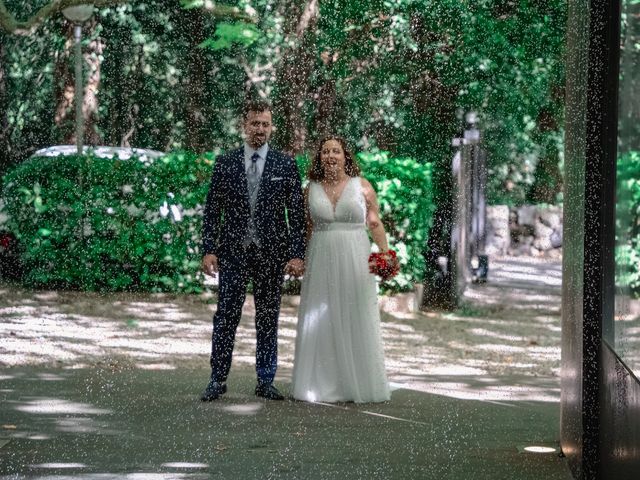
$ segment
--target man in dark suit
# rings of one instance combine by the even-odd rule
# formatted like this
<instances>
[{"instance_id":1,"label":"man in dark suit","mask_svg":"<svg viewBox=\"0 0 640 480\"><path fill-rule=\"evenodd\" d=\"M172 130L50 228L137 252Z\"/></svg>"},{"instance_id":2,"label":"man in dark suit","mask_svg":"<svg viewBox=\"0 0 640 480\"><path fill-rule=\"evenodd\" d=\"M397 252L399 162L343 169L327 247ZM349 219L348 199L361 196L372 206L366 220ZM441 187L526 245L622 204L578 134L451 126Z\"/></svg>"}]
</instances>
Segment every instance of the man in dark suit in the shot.
<instances>
[{"instance_id":1,"label":"man in dark suit","mask_svg":"<svg viewBox=\"0 0 640 480\"><path fill-rule=\"evenodd\" d=\"M214 400L227 391L226 381L230 369L235 336L245 298L248 281L252 280L255 305L256 348L257 396L280 401L283 397L273 384L277 366L277 331L284 272L298 276L302 274L304 267L304 210L300 176L295 162L291 157L269 148L268 143L272 130L272 114L269 104L260 101L247 104L243 112L245 143L243 147L220 156L216 159L206 203L203 222L203 272L208 275L219 273L219 292L218 307L213 319L212 349L210 361L212 371L209 383L200 398L204 401Z\"/></svg>"}]
</instances>

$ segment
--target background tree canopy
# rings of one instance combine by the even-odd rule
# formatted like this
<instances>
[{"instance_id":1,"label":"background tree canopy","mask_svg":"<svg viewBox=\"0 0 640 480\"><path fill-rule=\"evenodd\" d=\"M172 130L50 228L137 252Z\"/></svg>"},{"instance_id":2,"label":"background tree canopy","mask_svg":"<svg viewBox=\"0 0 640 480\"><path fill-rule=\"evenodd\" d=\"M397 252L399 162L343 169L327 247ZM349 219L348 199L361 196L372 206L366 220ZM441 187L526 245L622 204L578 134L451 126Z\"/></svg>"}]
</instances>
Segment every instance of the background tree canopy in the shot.
<instances>
[{"instance_id":1,"label":"background tree canopy","mask_svg":"<svg viewBox=\"0 0 640 480\"><path fill-rule=\"evenodd\" d=\"M88 125L87 140L90 144L127 145L165 150L184 149L201 152L238 143L237 113L247 95L269 97L275 105L278 128L273 142L293 153L307 152L326 130L338 131L362 149L379 149L437 164L436 172L448 168L451 138L460 133L464 111L478 111L490 165L490 200L495 203L521 203L528 200L555 201L560 183L558 172L562 119L564 74L562 57L565 22L565 1L555 0L306 0L241 0L224 5L202 0L149 0L133 2L105 0L85 29L86 89L84 111ZM72 27L55 8L31 29L11 33L4 24L0 40L0 166L3 172L41 147L73 141ZM0 7L20 22L30 19L45 7L73 2L3 0Z\"/></svg>"},{"instance_id":2,"label":"background tree canopy","mask_svg":"<svg viewBox=\"0 0 640 480\"><path fill-rule=\"evenodd\" d=\"M404 290L420 279L421 252L427 254L448 245L447 227L453 217L451 184L451 139L462 134L465 112L476 111L488 160L488 200L490 204L554 203L560 200L564 81L563 60L565 1L553 0L230 0L224 4L203 0L99 0L95 15L83 28L85 141L89 144L148 148L170 152L187 179L190 163L240 143L239 111L248 97L268 98L273 103L276 126L272 144L296 156L303 166L318 139L328 132L340 134L359 152L389 211L385 223L395 243L402 248L406 276L396 286ZM73 26L59 13L64 6L80 3L76 0L0 0L0 174L5 174L43 147L74 143ZM420 216L420 232L398 208ZM429 181L429 196L410 190ZM193 258L182 264L193 275Z\"/></svg>"}]
</instances>

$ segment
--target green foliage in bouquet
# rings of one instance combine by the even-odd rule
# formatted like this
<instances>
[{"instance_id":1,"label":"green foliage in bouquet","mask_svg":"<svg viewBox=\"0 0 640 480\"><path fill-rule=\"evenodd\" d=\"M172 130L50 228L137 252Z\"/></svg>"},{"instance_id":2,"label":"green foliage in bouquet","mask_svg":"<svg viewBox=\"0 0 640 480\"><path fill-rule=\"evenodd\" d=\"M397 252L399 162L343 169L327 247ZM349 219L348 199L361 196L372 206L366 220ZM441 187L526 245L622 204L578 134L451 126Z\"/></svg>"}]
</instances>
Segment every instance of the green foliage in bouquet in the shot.
<instances>
[{"instance_id":1,"label":"green foliage in bouquet","mask_svg":"<svg viewBox=\"0 0 640 480\"><path fill-rule=\"evenodd\" d=\"M200 261L199 249L202 208L207 191L212 162L210 158L184 153L173 153L152 162L143 162L135 158L126 160L96 158L92 156L61 156L53 158L32 158L5 176L4 195L9 216L8 228L17 235L22 247L25 270L24 284L35 287L62 288L96 291L175 291L192 292L201 290L202 284L198 268Z\"/></svg>"}]
</instances>

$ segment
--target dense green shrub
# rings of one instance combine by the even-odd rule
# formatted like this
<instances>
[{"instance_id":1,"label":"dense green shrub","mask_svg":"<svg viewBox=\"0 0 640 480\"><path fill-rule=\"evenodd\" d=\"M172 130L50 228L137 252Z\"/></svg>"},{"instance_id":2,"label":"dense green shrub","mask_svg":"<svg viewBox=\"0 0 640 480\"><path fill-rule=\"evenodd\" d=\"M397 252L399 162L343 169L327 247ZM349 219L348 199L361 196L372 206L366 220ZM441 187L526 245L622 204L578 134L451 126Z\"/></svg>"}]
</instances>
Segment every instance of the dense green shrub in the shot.
<instances>
[{"instance_id":1,"label":"dense green shrub","mask_svg":"<svg viewBox=\"0 0 640 480\"><path fill-rule=\"evenodd\" d=\"M369 180L377 191L383 223L389 238L390 246L397 252L401 267L400 273L393 279L385 283L382 287L395 291L406 291L412 289L414 283L422 280L424 272L424 252L434 207L432 191L431 164L422 164L411 158L392 158L388 152L361 153L357 158L363 170L363 176Z\"/></svg>"},{"instance_id":2,"label":"dense green shrub","mask_svg":"<svg viewBox=\"0 0 640 480\"><path fill-rule=\"evenodd\" d=\"M26 284L33 287L68 288L97 291L139 290L150 291L197 291L202 288L198 272L201 219L201 206L206 195L207 183L212 163L210 159L185 153L174 153L153 162L144 163L136 159L124 160L72 156L49 158L33 158L22 164L5 177L4 191L9 217L8 226L18 237L22 245Z\"/></svg>"},{"instance_id":3,"label":"dense green shrub","mask_svg":"<svg viewBox=\"0 0 640 480\"><path fill-rule=\"evenodd\" d=\"M49 158L33 158L17 167L5 177L3 194L7 202L8 228L16 234L21 244L26 284L33 287L68 288L95 291L118 291L122 290L195 292L202 289L202 278L199 272L202 207L206 196L214 155L198 156L187 153L173 153L154 161L144 162L137 159L123 160L73 156ZM432 211L430 167L407 158L392 158L385 152L360 154L359 159L365 175L378 191L383 221L402 266L401 273L382 287L396 291L409 289L423 274L422 255ZM306 158L300 157L301 174L306 174Z\"/></svg>"},{"instance_id":4,"label":"dense green shrub","mask_svg":"<svg viewBox=\"0 0 640 480\"><path fill-rule=\"evenodd\" d=\"M628 288L633 292L635 296L640 296L640 152L632 151L620 157L617 164L617 189L616 218L616 283L619 287Z\"/></svg>"}]
</instances>

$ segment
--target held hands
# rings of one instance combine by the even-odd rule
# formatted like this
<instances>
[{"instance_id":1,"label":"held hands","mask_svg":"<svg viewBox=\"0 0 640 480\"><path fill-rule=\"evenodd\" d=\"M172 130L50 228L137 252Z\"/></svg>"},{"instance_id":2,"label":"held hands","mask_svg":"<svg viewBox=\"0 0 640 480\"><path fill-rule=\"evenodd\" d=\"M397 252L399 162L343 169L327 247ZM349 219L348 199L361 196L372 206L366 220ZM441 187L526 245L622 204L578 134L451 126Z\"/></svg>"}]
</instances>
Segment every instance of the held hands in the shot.
<instances>
[{"instance_id":1,"label":"held hands","mask_svg":"<svg viewBox=\"0 0 640 480\"><path fill-rule=\"evenodd\" d=\"M297 258L290 260L285 266L285 273L295 277L299 277L303 275L304 271L304 260Z\"/></svg>"},{"instance_id":2,"label":"held hands","mask_svg":"<svg viewBox=\"0 0 640 480\"><path fill-rule=\"evenodd\" d=\"M202 270L205 275L214 276L218 273L219 269L217 256L212 254L208 254L203 257L202 262Z\"/></svg>"},{"instance_id":3,"label":"held hands","mask_svg":"<svg viewBox=\"0 0 640 480\"><path fill-rule=\"evenodd\" d=\"M217 256L212 254L206 254L202 260L202 270L206 275L214 276L219 272L218 260ZM285 265L285 273L290 274L288 275L299 277L304 273L304 261L301 259L292 259Z\"/></svg>"}]
</instances>

